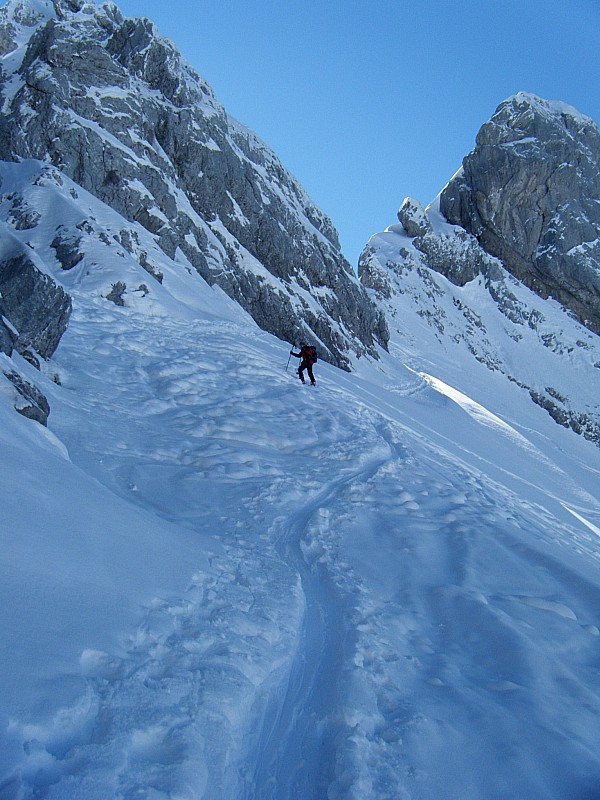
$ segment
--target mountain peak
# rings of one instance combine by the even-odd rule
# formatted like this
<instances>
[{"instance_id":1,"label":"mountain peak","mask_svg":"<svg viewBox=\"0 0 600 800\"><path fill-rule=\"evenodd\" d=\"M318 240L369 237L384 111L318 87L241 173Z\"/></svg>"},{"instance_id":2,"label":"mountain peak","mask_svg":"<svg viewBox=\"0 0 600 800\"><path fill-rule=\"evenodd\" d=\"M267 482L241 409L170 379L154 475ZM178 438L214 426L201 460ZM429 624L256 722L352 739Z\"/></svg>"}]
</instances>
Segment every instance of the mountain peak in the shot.
<instances>
[{"instance_id":1,"label":"mountain peak","mask_svg":"<svg viewBox=\"0 0 600 800\"><path fill-rule=\"evenodd\" d=\"M579 121L582 123L595 125L594 121L589 117L583 114L571 105L559 100L548 100L531 93L521 91L501 103L499 109L505 106L520 109L529 108L535 113L544 116L554 118L567 116Z\"/></svg>"},{"instance_id":2,"label":"mountain peak","mask_svg":"<svg viewBox=\"0 0 600 800\"><path fill-rule=\"evenodd\" d=\"M561 101L547 100L526 92L520 92L500 103L492 117L482 127L477 136L477 145L510 144L525 139L533 138L547 141L567 138L574 141L590 134L598 134L597 126L591 118L581 113L571 106Z\"/></svg>"},{"instance_id":3,"label":"mountain peak","mask_svg":"<svg viewBox=\"0 0 600 800\"><path fill-rule=\"evenodd\" d=\"M600 235L600 133L593 121L565 104L521 92L500 104L491 119L482 126L474 149L431 207L424 211L416 201L405 200L398 215L400 223L373 237L361 257L360 278L387 307L392 350L412 344L411 359L428 347L442 352L449 365L444 381L453 382L459 359L474 360L497 375L502 373L561 424L600 444L600 410L598 406L600 345ZM586 376L584 386L574 370ZM435 355L423 361L435 363Z\"/></svg>"},{"instance_id":4,"label":"mountain peak","mask_svg":"<svg viewBox=\"0 0 600 800\"><path fill-rule=\"evenodd\" d=\"M487 253L500 259L510 272L543 297L553 297L573 313L585 326L600 334L600 210L597 200L600 195L600 132L592 120L563 103L543 100L531 94L519 93L501 104L491 118L478 132L475 149L463 159L463 169L450 181L441 194L440 208L447 220L474 235Z\"/></svg>"},{"instance_id":5,"label":"mountain peak","mask_svg":"<svg viewBox=\"0 0 600 800\"><path fill-rule=\"evenodd\" d=\"M95 14L98 8L95 3L88 0L9 0L0 11L2 22L7 22L27 28L34 28L46 22L52 18L65 18L70 15L83 13L89 15Z\"/></svg>"}]
</instances>

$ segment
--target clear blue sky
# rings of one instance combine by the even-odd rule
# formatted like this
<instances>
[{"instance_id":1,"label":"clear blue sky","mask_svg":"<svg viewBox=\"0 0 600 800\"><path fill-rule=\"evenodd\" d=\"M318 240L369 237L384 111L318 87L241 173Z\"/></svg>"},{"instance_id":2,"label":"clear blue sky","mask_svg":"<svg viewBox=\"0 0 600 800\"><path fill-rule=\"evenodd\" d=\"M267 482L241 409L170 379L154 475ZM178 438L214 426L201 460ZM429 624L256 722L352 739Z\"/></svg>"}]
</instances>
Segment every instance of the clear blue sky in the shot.
<instances>
[{"instance_id":1,"label":"clear blue sky","mask_svg":"<svg viewBox=\"0 0 600 800\"><path fill-rule=\"evenodd\" d=\"M189 63L207 80L228 112L263 138L338 228L343 251L354 267L368 238L396 221L396 211L407 194L426 204L441 190L474 145L476 133L502 100L521 90L570 104L600 123L600 0L324 0L252 0L117 0L117 5L128 16L147 16L155 22L160 32L174 41Z\"/></svg>"}]
</instances>

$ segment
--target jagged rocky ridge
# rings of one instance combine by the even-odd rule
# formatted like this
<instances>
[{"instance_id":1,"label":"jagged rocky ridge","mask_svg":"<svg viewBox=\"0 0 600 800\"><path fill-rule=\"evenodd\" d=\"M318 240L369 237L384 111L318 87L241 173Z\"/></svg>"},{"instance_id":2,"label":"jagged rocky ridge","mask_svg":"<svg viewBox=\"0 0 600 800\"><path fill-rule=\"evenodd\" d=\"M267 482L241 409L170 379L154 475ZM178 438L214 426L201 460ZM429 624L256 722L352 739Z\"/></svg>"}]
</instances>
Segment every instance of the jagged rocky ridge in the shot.
<instances>
[{"instance_id":1,"label":"jagged rocky ridge","mask_svg":"<svg viewBox=\"0 0 600 800\"><path fill-rule=\"evenodd\" d=\"M80 0L12 0L0 10L0 52L3 56L0 157L5 160L34 159L54 166L57 182L62 174L122 215L122 229L105 237L106 247L123 247L146 272L149 283L163 281L163 258L180 265L180 269L197 271L209 284L216 284L250 313L262 328L292 343L309 336L318 346L322 357L348 370L353 357L369 354L375 357L377 344L385 346L388 334L382 313L372 303L340 251L336 231L266 145L226 113L207 84L183 61L173 44L159 35L150 20L125 18L113 3L98 5ZM66 271L86 271L86 240L97 232L94 220L81 219L76 226L61 225L52 235L51 261ZM39 213L17 196L3 199L9 210L9 227L30 231L39 223ZM138 289L121 280L110 298L127 304L127 294ZM4 295L5 315L23 338L9 295ZM161 251L140 244L140 226L153 237ZM37 282L48 285L53 269ZM3 342L11 338L3 328Z\"/></svg>"},{"instance_id":2,"label":"jagged rocky ridge","mask_svg":"<svg viewBox=\"0 0 600 800\"><path fill-rule=\"evenodd\" d=\"M592 121L567 106L522 93L502 103L490 121L479 131L476 149L465 158L463 167L426 210L415 200L407 197L397 215L400 223L373 237L361 255L359 273L362 281L386 309L394 346L413 353L436 347L448 383L460 384L460 364L466 354L492 372L504 375L551 415L555 421L600 444L600 299L600 134Z\"/></svg>"}]
</instances>

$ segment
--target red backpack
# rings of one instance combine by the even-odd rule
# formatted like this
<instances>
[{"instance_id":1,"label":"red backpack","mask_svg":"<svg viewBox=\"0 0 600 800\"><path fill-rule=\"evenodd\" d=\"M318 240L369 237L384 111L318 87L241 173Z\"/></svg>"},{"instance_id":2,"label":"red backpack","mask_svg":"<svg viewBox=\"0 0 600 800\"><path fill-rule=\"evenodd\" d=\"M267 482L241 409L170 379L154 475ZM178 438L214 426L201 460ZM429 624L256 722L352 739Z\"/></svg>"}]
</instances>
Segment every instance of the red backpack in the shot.
<instances>
[{"instance_id":1,"label":"red backpack","mask_svg":"<svg viewBox=\"0 0 600 800\"><path fill-rule=\"evenodd\" d=\"M305 358L310 365L312 365L316 363L318 359L317 354L316 348L313 346L307 346L303 348L303 353Z\"/></svg>"}]
</instances>

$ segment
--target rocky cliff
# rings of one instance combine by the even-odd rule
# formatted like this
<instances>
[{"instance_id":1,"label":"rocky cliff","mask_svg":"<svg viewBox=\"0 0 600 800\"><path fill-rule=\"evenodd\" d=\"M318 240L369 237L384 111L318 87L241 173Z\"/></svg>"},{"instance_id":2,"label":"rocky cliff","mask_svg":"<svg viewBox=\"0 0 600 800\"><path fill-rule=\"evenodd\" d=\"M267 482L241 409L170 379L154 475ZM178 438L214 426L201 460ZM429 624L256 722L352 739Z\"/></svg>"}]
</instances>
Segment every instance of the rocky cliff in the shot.
<instances>
[{"instance_id":1,"label":"rocky cliff","mask_svg":"<svg viewBox=\"0 0 600 800\"><path fill-rule=\"evenodd\" d=\"M553 297L573 312L583 324L600 335L600 132L593 121L563 103L546 101L529 94L521 93L502 103L478 133L475 148L464 160L462 169L441 192L440 208L446 218L475 236L486 252L499 258L511 273L542 297Z\"/></svg>"},{"instance_id":2,"label":"rocky cliff","mask_svg":"<svg viewBox=\"0 0 600 800\"><path fill-rule=\"evenodd\" d=\"M398 211L398 223L372 238L360 258L359 277L385 309L391 330L391 347L422 368L429 369L432 362L450 385L461 386L464 365L477 361L483 371L481 385L462 388L478 394L502 375L559 423L600 444L600 246L600 135L593 121L565 105L521 93L503 103L478 134L476 148L464 159L463 167L428 208L408 197Z\"/></svg>"},{"instance_id":3,"label":"rocky cliff","mask_svg":"<svg viewBox=\"0 0 600 800\"><path fill-rule=\"evenodd\" d=\"M34 159L48 164L118 212L125 221L116 239L145 270L151 281L163 280L162 256L198 273L211 285L217 284L246 310L262 328L291 343L310 337L325 358L348 370L353 357L375 353L387 340L386 324L341 253L335 229L266 145L226 113L207 84L183 61L173 44L159 35L150 20L125 18L113 3L98 5L80 0L12 0L0 10L0 35L2 106L0 117L0 157L5 160ZM85 241L91 225L61 226L52 235L53 257L63 270L85 270ZM13 198L13 225L35 226L39 221ZM150 234L161 250L158 256L139 246L138 224ZM121 281L119 300L127 302L128 283Z\"/></svg>"}]
</instances>

